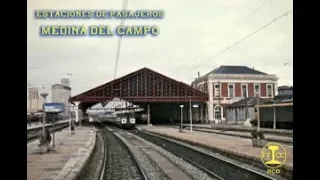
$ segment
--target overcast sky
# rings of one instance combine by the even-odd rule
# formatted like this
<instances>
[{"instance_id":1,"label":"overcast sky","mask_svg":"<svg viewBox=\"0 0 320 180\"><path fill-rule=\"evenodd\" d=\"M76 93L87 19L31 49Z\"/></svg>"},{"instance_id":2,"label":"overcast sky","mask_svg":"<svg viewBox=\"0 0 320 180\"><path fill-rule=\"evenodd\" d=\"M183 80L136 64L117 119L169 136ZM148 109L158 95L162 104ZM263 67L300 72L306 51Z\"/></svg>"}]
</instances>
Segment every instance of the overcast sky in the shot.
<instances>
[{"instance_id":1,"label":"overcast sky","mask_svg":"<svg viewBox=\"0 0 320 180\"><path fill-rule=\"evenodd\" d=\"M152 69L158 72L189 84L197 76L197 72L203 75L221 65L242 65L254 68L269 74L276 74L279 78L279 85L292 85L293 41L293 13L291 13L238 44L221 53L224 49L267 24L284 13L293 8L292 0L270 0L266 5L244 21L245 17L252 13L268 0L133 0L129 0L128 8L133 10L138 9L162 9L167 13L163 20L132 20L126 21L126 25L159 25L161 32L157 37L123 37L117 77L125 75L144 67ZM122 1L118 0L28 0L28 52L27 57L28 63L28 83L39 87L44 86L51 94L51 84L60 83L60 79L67 77L66 73L72 73L71 81L72 95L75 95L113 79L114 68L116 56L118 36L108 37L39 37L39 26L44 25L110 25L113 29L120 24L120 20L34 20L34 10L43 9L122 9Z\"/></svg>"}]
</instances>

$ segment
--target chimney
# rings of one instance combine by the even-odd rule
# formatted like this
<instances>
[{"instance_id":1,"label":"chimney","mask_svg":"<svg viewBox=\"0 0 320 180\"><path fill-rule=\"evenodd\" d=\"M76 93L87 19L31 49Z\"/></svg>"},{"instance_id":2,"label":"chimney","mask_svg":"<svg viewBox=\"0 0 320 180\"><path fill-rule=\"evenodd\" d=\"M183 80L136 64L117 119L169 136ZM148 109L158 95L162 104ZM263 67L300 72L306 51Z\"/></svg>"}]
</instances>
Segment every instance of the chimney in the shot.
<instances>
[{"instance_id":1,"label":"chimney","mask_svg":"<svg viewBox=\"0 0 320 180\"><path fill-rule=\"evenodd\" d=\"M254 67L251 68L254 70Z\"/></svg>"},{"instance_id":2,"label":"chimney","mask_svg":"<svg viewBox=\"0 0 320 180\"><path fill-rule=\"evenodd\" d=\"M198 79L200 76L200 72L198 72Z\"/></svg>"}]
</instances>

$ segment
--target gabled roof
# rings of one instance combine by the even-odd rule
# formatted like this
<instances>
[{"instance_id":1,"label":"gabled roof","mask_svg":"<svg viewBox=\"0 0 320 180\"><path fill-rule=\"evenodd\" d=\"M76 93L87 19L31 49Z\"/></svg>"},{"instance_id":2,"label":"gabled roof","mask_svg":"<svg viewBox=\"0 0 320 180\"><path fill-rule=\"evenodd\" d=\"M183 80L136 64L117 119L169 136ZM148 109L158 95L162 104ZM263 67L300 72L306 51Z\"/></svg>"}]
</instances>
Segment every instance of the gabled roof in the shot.
<instances>
[{"instance_id":1,"label":"gabled roof","mask_svg":"<svg viewBox=\"0 0 320 180\"><path fill-rule=\"evenodd\" d=\"M205 75L206 76L210 74L248 74L263 75L267 75L266 73L258 71L254 69L244 66L219 66L221 67L217 68L210 72Z\"/></svg>"},{"instance_id":2,"label":"gabled roof","mask_svg":"<svg viewBox=\"0 0 320 180\"><path fill-rule=\"evenodd\" d=\"M189 96L192 101L203 102L208 99L208 94L207 94L196 89L187 84L178 81L147 68L143 68L136 71L106 83L102 85L75 96L70 99L70 101L80 101L89 103L100 102L104 102L103 105L107 104L111 100L116 96L119 97L111 92L117 91L119 95L122 89L124 92L128 92L131 86L135 89L138 88L136 91L138 93L135 95L122 95L121 98L127 101L132 102L189 102ZM162 87L155 88L150 91L145 87L155 86L157 85ZM174 88L183 92L181 96L175 93ZM160 91L161 96L155 94ZM141 77L147 78L141 81ZM169 92L171 92L172 96L168 96ZM169 85L173 85L171 89L169 87Z\"/></svg>"}]
</instances>

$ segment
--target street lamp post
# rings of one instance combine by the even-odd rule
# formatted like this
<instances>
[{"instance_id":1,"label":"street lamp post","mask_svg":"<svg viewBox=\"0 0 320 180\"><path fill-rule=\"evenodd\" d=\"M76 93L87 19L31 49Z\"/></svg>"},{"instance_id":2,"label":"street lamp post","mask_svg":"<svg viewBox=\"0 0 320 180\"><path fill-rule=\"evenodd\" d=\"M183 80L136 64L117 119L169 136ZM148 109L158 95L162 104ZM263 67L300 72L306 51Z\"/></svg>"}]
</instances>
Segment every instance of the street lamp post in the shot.
<instances>
[{"instance_id":1,"label":"street lamp post","mask_svg":"<svg viewBox=\"0 0 320 180\"><path fill-rule=\"evenodd\" d=\"M42 123L43 127L42 128L44 134L45 132L45 117L44 106L43 109L43 119ZM43 106L46 102L46 98L48 95L49 94L44 92L40 94L42 96L43 100Z\"/></svg>"},{"instance_id":2,"label":"street lamp post","mask_svg":"<svg viewBox=\"0 0 320 180\"><path fill-rule=\"evenodd\" d=\"M190 132L192 132L192 107L191 98L189 95L189 109L190 113L189 111L190 117Z\"/></svg>"},{"instance_id":3,"label":"street lamp post","mask_svg":"<svg viewBox=\"0 0 320 180\"><path fill-rule=\"evenodd\" d=\"M274 102L273 105L273 119L274 121L273 128L276 129L276 106Z\"/></svg>"},{"instance_id":4,"label":"street lamp post","mask_svg":"<svg viewBox=\"0 0 320 180\"><path fill-rule=\"evenodd\" d=\"M70 102L69 113L69 134L72 135L71 127L72 123L72 107Z\"/></svg>"},{"instance_id":5,"label":"street lamp post","mask_svg":"<svg viewBox=\"0 0 320 180\"><path fill-rule=\"evenodd\" d=\"M184 105L180 105L181 111L181 119L180 132L182 132L183 124L183 109Z\"/></svg>"},{"instance_id":6,"label":"street lamp post","mask_svg":"<svg viewBox=\"0 0 320 180\"><path fill-rule=\"evenodd\" d=\"M52 128L53 130L52 137L53 135L52 143L53 141L52 146L54 149L55 147L55 134L54 130L55 126L55 121L57 120L57 116L56 118L57 114L53 114L55 115L52 115L53 124Z\"/></svg>"},{"instance_id":7,"label":"street lamp post","mask_svg":"<svg viewBox=\"0 0 320 180\"><path fill-rule=\"evenodd\" d=\"M257 103L257 132L260 132L260 113L259 106L260 100L259 93L256 93ZM259 137L257 134L257 141L259 141Z\"/></svg>"}]
</instances>

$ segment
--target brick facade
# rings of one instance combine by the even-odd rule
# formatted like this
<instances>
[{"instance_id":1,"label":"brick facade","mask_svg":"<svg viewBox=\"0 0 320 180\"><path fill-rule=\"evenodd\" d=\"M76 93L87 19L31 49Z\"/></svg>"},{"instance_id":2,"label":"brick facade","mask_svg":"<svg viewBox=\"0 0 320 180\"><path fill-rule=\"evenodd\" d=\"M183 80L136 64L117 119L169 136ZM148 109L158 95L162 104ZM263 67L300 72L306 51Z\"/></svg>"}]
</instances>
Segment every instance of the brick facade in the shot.
<instances>
[{"instance_id":1,"label":"brick facade","mask_svg":"<svg viewBox=\"0 0 320 180\"><path fill-rule=\"evenodd\" d=\"M250 97L254 96L254 84L252 83L248 83L248 96Z\"/></svg>"},{"instance_id":2,"label":"brick facade","mask_svg":"<svg viewBox=\"0 0 320 180\"><path fill-rule=\"evenodd\" d=\"M241 83L235 83L235 96L237 97L241 97Z\"/></svg>"},{"instance_id":3,"label":"brick facade","mask_svg":"<svg viewBox=\"0 0 320 180\"><path fill-rule=\"evenodd\" d=\"M267 95L266 84L267 83L263 83L261 84L260 85L261 97L265 97Z\"/></svg>"},{"instance_id":4,"label":"brick facade","mask_svg":"<svg viewBox=\"0 0 320 180\"><path fill-rule=\"evenodd\" d=\"M234 86L234 96L237 97L242 97L241 84L242 83L226 83L222 82L220 83L221 87L221 98L228 98L228 92L229 84L233 84ZM255 96L254 89L254 85L260 84L260 91L261 97L266 97L267 95L267 87L266 83L246 83L248 87L248 97L251 97ZM216 100L217 98L215 95L215 85L213 85L213 96ZM275 94L275 84L271 84L273 85L273 94Z\"/></svg>"},{"instance_id":5,"label":"brick facade","mask_svg":"<svg viewBox=\"0 0 320 180\"><path fill-rule=\"evenodd\" d=\"M221 93L221 97L228 97L228 83L221 83L221 88L222 86Z\"/></svg>"}]
</instances>

